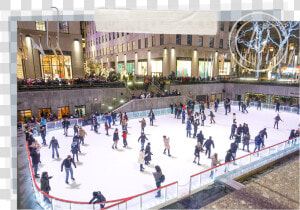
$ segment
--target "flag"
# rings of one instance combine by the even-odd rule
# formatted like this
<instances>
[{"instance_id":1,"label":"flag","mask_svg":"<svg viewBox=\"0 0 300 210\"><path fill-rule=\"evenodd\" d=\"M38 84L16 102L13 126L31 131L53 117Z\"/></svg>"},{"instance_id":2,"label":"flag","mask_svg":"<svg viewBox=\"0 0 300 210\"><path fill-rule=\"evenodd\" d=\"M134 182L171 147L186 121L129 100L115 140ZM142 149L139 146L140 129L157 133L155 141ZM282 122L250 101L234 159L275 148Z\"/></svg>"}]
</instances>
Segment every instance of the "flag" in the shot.
<instances>
[{"instance_id":1,"label":"flag","mask_svg":"<svg viewBox=\"0 0 300 210\"><path fill-rule=\"evenodd\" d=\"M41 55L42 55L42 59L44 59L45 55L45 53L42 47L41 43L41 41L39 46L36 42L35 42L33 38L31 38L32 40L32 44L33 48L38 49L36 50L40 51Z\"/></svg>"},{"instance_id":2,"label":"flag","mask_svg":"<svg viewBox=\"0 0 300 210\"><path fill-rule=\"evenodd\" d=\"M24 42L24 41L21 36L21 42L22 54L22 58L26 60L27 60L28 56L28 49L25 43Z\"/></svg>"},{"instance_id":3,"label":"flag","mask_svg":"<svg viewBox=\"0 0 300 210\"><path fill-rule=\"evenodd\" d=\"M53 46L50 39L50 35L49 37L48 41L49 39L49 44L51 49L58 60L58 56L56 52L56 51Z\"/></svg>"}]
</instances>

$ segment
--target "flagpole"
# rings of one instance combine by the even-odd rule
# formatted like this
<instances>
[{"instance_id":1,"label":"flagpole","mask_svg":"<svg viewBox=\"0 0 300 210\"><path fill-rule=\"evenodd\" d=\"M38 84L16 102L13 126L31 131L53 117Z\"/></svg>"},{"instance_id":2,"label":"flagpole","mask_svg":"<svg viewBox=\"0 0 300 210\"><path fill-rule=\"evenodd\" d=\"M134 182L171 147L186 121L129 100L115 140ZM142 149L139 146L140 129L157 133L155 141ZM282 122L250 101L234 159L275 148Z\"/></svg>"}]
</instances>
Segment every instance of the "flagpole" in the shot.
<instances>
[{"instance_id":1,"label":"flagpole","mask_svg":"<svg viewBox=\"0 0 300 210\"><path fill-rule=\"evenodd\" d=\"M32 52L33 65L34 69L35 79L37 79L36 74L35 64L34 59L33 49L32 40L31 41L32 37L30 35L29 38L30 36L30 40Z\"/></svg>"},{"instance_id":2,"label":"flagpole","mask_svg":"<svg viewBox=\"0 0 300 210\"><path fill-rule=\"evenodd\" d=\"M24 55L24 51L23 47L22 48L22 58L21 56L22 66L24 79L28 80L27 79L27 75L25 63L25 59L23 55ZM20 40L21 44L20 42L21 46L22 46L23 46L22 42L22 36L20 33Z\"/></svg>"},{"instance_id":3,"label":"flagpole","mask_svg":"<svg viewBox=\"0 0 300 210\"><path fill-rule=\"evenodd\" d=\"M40 70L41 76L44 80L45 82L45 77L44 68L42 69L41 67ZM41 34L39 37L40 45L41 47ZM44 67L44 60L42 55L42 61ZM41 53L40 52L40 54L41 54ZM39 57L40 57L40 56L39 55Z\"/></svg>"}]
</instances>

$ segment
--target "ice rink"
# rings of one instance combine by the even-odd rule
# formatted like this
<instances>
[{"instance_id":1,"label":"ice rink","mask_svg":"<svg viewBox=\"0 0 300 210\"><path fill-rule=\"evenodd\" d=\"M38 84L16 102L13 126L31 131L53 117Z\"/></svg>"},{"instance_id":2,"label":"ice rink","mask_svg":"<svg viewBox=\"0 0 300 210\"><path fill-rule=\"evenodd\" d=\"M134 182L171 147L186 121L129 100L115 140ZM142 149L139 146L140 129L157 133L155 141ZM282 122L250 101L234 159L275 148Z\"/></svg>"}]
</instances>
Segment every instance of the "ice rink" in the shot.
<instances>
[{"instance_id":1,"label":"ice rink","mask_svg":"<svg viewBox=\"0 0 300 210\"><path fill-rule=\"evenodd\" d=\"M186 138L186 124L182 124L180 119L175 119L173 115L165 115L163 116L157 116L154 122L154 126L150 126L149 119L146 119L147 123L145 130L146 135L151 143L151 150L153 154L151 164L145 167L145 171L140 173L139 169L138 158L141 144L137 141L140 135L141 127L138 119L129 119L128 124L128 142L129 148L123 148L123 141L121 135L121 127L118 121L109 131L109 136L105 135L104 125L102 123L98 134L90 130L90 126L84 127L88 134L85 140L85 145L81 145L82 154L79 154L79 162L75 162L78 168L73 168L74 172L75 181L69 180L69 184L65 184L65 171L61 172L61 163L70 153L73 136L73 126L69 130L69 136L65 137L62 130L48 132L46 138L48 146L52 135L58 139L60 147L59 151L60 159L52 159L52 150L47 146L43 146L41 150L41 163L39 169L40 174L44 171L48 171L49 175L54 177L50 180L51 190L49 194L62 199L74 201L90 201L93 191L101 191L108 201L131 196L156 188L154 178L152 174L155 171L154 166L159 164L166 179L163 185L175 181L179 181L179 185L183 185L189 182L189 176L211 167L211 160L202 152L200 158L201 167L193 163L194 155L194 149L197 141L196 138ZM225 155L230 146L233 141L229 139L230 131L233 119L232 114L234 111L237 115L237 124L248 123L251 137L250 146L250 151L253 152L254 148L253 140L260 130L267 128L268 137L265 141L265 145L269 146L288 139L291 129L298 129L299 115L285 112L280 112L280 116L284 122L279 122L279 130L273 128L274 122L274 118L276 114L274 110L265 110L257 111L256 108L248 108L248 115L238 111L238 107L232 107L232 112L227 115L224 114L224 109L220 103L221 107L215 115L216 124L209 124L208 110L205 111L207 117L204 127L198 126L198 134L201 129L205 138L212 136L215 146L211 153L218 153L219 158L224 162ZM163 154L164 146L163 139L163 135L170 137L171 157ZM113 139L112 141L114 129L119 128L119 134L120 140L118 144L118 150L112 150ZM241 143L236 157L242 156L248 153L241 150ZM42 143L41 137L36 137L37 141ZM37 178L38 186L40 184Z\"/></svg>"}]
</instances>

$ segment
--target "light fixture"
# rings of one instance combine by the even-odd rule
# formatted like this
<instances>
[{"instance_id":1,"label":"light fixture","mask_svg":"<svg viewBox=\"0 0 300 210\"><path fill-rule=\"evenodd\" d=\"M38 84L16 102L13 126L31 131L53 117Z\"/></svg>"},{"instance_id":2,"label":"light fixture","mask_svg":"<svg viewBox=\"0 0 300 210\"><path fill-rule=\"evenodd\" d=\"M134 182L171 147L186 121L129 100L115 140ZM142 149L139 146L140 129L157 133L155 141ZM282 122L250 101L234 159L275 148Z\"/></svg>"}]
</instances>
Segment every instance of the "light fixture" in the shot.
<instances>
[{"instance_id":1,"label":"light fixture","mask_svg":"<svg viewBox=\"0 0 300 210\"><path fill-rule=\"evenodd\" d=\"M75 41L79 41L76 37L74 40Z\"/></svg>"},{"instance_id":2,"label":"light fixture","mask_svg":"<svg viewBox=\"0 0 300 210\"><path fill-rule=\"evenodd\" d=\"M29 37L30 38L31 37L28 33L25 37Z\"/></svg>"},{"instance_id":3,"label":"light fixture","mask_svg":"<svg viewBox=\"0 0 300 210\"><path fill-rule=\"evenodd\" d=\"M172 50L175 50L175 47L172 47Z\"/></svg>"},{"instance_id":4,"label":"light fixture","mask_svg":"<svg viewBox=\"0 0 300 210\"><path fill-rule=\"evenodd\" d=\"M164 47L164 50L167 50L167 47Z\"/></svg>"}]
</instances>

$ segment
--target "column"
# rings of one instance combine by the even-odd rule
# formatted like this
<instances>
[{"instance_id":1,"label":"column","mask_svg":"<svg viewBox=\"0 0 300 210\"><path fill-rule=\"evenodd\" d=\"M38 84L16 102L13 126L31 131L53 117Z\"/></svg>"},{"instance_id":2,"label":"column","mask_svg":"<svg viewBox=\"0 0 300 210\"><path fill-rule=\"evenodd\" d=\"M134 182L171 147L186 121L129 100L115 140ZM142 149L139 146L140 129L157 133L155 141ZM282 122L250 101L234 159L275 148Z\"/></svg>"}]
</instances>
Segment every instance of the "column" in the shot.
<instances>
[{"instance_id":1,"label":"column","mask_svg":"<svg viewBox=\"0 0 300 210\"><path fill-rule=\"evenodd\" d=\"M176 53L175 49L176 51L175 47L173 47L171 48L170 59L170 74L171 74L173 70L175 73L175 77L177 73L176 70Z\"/></svg>"},{"instance_id":2,"label":"column","mask_svg":"<svg viewBox=\"0 0 300 210\"><path fill-rule=\"evenodd\" d=\"M197 49L194 49L192 59L192 64L191 75L192 77L196 77L197 79L198 75L198 71L199 67L198 60L198 53Z\"/></svg>"},{"instance_id":3,"label":"column","mask_svg":"<svg viewBox=\"0 0 300 210\"><path fill-rule=\"evenodd\" d=\"M138 55L136 51L135 53L135 67L134 74L136 75L138 72L138 68L137 70L138 66Z\"/></svg>"},{"instance_id":4,"label":"column","mask_svg":"<svg viewBox=\"0 0 300 210\"><path fill-rule=\"evenodd\" d=\"M149 77L152 73L151 57L151 52L152 51L148 50L147 55L147 75L149 75Z\"/></svg>"},{"instance_id":5,"label":"column","mask_svg":"<svg viewBox=\"0 0 300 210\"><path fill-rule=\"evenodd\" d=\"M219 65L218 58L219 54L217 50L215 53L214 63L213 68L213 76L215 77L219 75Z\"/></svg>"}]
</instances>

